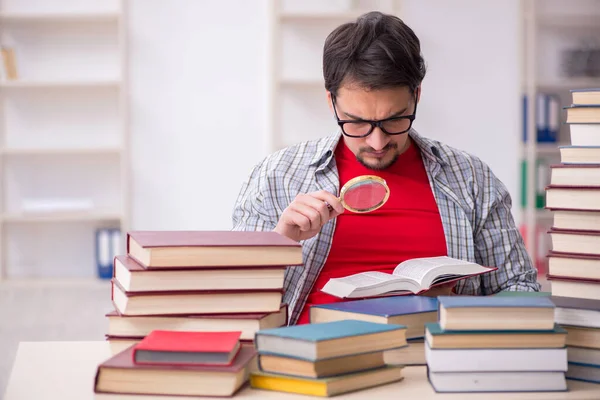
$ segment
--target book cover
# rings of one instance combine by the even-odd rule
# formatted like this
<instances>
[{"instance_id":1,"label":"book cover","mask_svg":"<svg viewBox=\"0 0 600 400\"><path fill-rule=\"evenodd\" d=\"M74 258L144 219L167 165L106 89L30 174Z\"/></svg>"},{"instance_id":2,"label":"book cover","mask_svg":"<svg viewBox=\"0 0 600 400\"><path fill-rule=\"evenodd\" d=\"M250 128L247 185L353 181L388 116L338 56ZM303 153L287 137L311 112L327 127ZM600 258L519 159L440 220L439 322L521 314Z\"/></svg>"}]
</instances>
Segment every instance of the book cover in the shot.
<instances>
[{"instance_id":1,"label":"book cover","mask_svg":"<svg viewBox=\"0 0 600 400\"><path fill-rule=\"evenodd\" d=\"M507 296L439 296L438 299L440 306L447 309L454 308L458 308L475 307L479 308L483 307L496 308L500 307L505 308L555 308L554 303L546 296L525 297L519 296L515 297Z\"/></svg>"},{"instance_id":2,"label":"book cover","mask_svg":"<svg viewBox=\"0 0 600 400\"><path fill-rule=\"evenodd\" d=\"M111 318L127 318L143 320L162 318L169 318L178 319L182 318L203 319L212 319L235 320L239 319L242 320L261 320L270 316L275 313L284 313L286 316L285 320L287 320L288 308L288 304L283 303L279 311L263 313L232 313L198 314L174 315L170 314L146 316L130 315L124 315L119 313L118 310L113 310L105 314L106 317Z\"/></svg>"},{"instance_id":3,"label":"book cover","mask_svg":"<svg viewBox=\"0 0 600 400\"><path fill-rule=\"evenodd\" d=\"M356 336L361 336L385 332L404 330L407 328L402 325L370 323L370 322L355 320L344 320L322 323L297 325L261 330L256 333L255 343L260 336L273 336L309 342L317 342Z\"/></svg>"},{"instance_id":4,"label":"book cover","mask_svg":"<svg viewBox=\"0 0 600 400\"><path fill-rule=\"evenodd\" d=\"M542 291L538 292L513 291L500 291L492 296L507 297L542 297L546 296L546 297L551 295L551 292Z\"/></svg>"},{"instance_id":5,"label":"book cover","mask_svg":"<svg viewBox=\"0 0 600 400\"><path fill-rule=\"evenodd\" d=\"M272 231L164 231L131 231L127 233L128 252L129 250L129 239L133 239L140 246L144 248L165 247L227 247L231 246L240 247L301 247L300 243Z\"/></svg>"},{"instance_id":6,"label":"book cover","mask_svg":"<svg viewBox=\"0 0 600 400\"><path fill-rule=\"evenodd\" d=\"M311 378L279 375L258 371L250 373L250 383L251 387L258 389L299 394L313 396L328 397L344 393L353 392L362 389L364 389L402 380L403 366L384 366L384 367L325 378Z\"/></svg>"},{"instance_id":7,"label":"book cover","mask_svg":"<svg viewBox=\"0 0 600 400\"><path fill-rule=\"evenodd\" d=\"M133 358L134 344L126 349L100 364L99 368L129 369L152 370L160 371L165 370L196 371L231 372L236 372L242 369L255 357L257 353L251 346L247 345L242 346L234 362L230 365L190 365L182 366L138 364L134 363Z\"/></svg>"},{"instance_id":8,"label":"book cover","mask_svg":"<svg viewBox=\"0 0 600 400\"><path fill-rule=\"evenodd\" d=\"M600 311L600 300L579 298L572 297L554 296L550 298L557 308L561 308L578 309L587 310Z\"/></svg>"},{"instance_id":9,"label":"book cover","mask_svg":"<svg viewBox=\"0 0 600 400\"><path fill-rule=\"evenodd\" d=\"M547 277L548 280L566 281L583 283L594 284L600 283L600 279L592 279L584 278L572 277L560 276L548 274Z\"/></svg>"},{"instance_id":10,"label":"book cover","mask_svg":"<svg viewBox=\"0 0 600 400\"><path fill-rule=\"evenodd\" d=\"M552 250L548 253L547 257L564 258L571 259L569 258L577 259L598 260L600 259L600 255L588 254L579 253L557 252Z\"/></svg>"},{"instance_id":11,"label":"book cover","mask_svg":"<svg viewBox=\"0 0 600 400\"><path fill-rule=\"evenodd\" d=\"M436 298L425 296L393 296L387 297L373 298L361 300L348 301L315 305L311 308L320 308L348 312L366 314L387 317L391 317L401 315L423 313L437 311L438 306L438 302Z\"/></svg>"},{"instance_id":12,"label":"book cover","mask_svg":"<svg viewBox=\"0 0 600 400\"><path fill-rule=\"evenodd\" d=\"M155 267L150 270L146 268L134 258L128 255L119 255L114 257L111 265L113 276L114 277L115 272L114 270L117 264L117 262L121 264L129 271L133 273L140 273L158 271L166 272L167 271L184 271L186 272L195 270L194 268L186 267ZM251 270L260 269L260 270L269 269L273 270L278 269L287 268L287 265L254 265L250 267L246 266L237 266L233 265L226 268L220 266L216 266L212 269L211 266L206 266L198 267L197 270L207 271L210 270L243 270L243 271L251 269Z\"/></svg>"},{"instance_id":13,"label":"book cover","mask_svg":"<svg viewBox=\"0 0 600 400\"><path fill-rule=\"evenodd\" d=\"M219 332L194 332L155 330L134 346L133 354L134 362L141 364L197 365L228 365L232 363L240 348L240 341L241 331Z\"/></svg>"},{"instance_id":14,"label":"book cover","mask_svg":"<svg viewBox=\"0 0 600 400\"><path fill-rule=\"evenodd\" d=\"M215 332L193 332L154 330L139 343L134 348L134 355L138 350L157 351L180 352L201 352L228 353L234 350L238 343L241 333L240 331Z\"/></svg>"},{"instance_id":15,"label":"book cover","mask_svg":"<svg viewBox=\"0 0 600 400\"><path fill-rule=\"evenodd\" d=\"M179 296L205 294L224 294L229 293L233 294L252 293L283 293L283 289L247 289L241 290L235 289L213 290L193 290L171 291L138 291L136 292L126 291L121 284L114 277L111 281L113 285L113 291L115 286L126 296L129 298L152 295L153 296L171 296L175 295Z\"/></svg>"},{"instance_id":16,"label":"book cover","mask_svg":"<svg viewBox=\"0 0 600 400\"><path fill-rule=\"evenodd\" d=\"M442 329L439 323L425 323L426 329L432 336L449 335L449 336L456 335L495 335L499 334L514 335L530 334L534 335L538 335L543 332L545 334L562 334L566 335L567 331L558 324L555 324L553 330L544 331L534 330L461 330L446 330Z\"/></svg>"},{"instance_id":17,"label":"book cover","mask_svg":"<svg viewBox=\"0 0 600 400\"><path fill-rule=\"evenodd\" d=\"M127 233L127 254L135 259L146 268L169 267L181 268L185 267L196 268L208 266L217 266L224 267L231 266L274 265L301 266L303 261L301 244L284 236L272 231L133 231Z\"/></svg>"}]
</instances>

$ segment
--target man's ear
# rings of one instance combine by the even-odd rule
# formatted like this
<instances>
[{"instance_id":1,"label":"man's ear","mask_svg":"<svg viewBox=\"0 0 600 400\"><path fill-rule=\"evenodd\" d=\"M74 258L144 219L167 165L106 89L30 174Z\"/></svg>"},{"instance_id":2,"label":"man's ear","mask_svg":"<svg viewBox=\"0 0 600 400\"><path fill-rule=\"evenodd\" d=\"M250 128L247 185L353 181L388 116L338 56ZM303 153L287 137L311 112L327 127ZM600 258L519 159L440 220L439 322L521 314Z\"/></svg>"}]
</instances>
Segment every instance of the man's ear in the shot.
<instances>
[{"instance_id":1,"label":"man's ear","mask_svg":"<svg viewBox=\"0 0 600 400\"><path fill-rule=\"evenodd\" d=\"M417 88L416 90L417 94L417 100L416 98L417 104L420 100L421 92L422 88L422 84L420 84Z\"/></svg>"},{"instance_id":2,"label":"man's ear","mask_svg":"<svg viewBox=\"0 0 600 400\"><path fill-rule=\"evenodd\" d=\"M333 116L334 111L333 108L332 98L332 95L330 91L326 91L326 96L328 105L330 110Z\"/></svg>"}]
</instances>

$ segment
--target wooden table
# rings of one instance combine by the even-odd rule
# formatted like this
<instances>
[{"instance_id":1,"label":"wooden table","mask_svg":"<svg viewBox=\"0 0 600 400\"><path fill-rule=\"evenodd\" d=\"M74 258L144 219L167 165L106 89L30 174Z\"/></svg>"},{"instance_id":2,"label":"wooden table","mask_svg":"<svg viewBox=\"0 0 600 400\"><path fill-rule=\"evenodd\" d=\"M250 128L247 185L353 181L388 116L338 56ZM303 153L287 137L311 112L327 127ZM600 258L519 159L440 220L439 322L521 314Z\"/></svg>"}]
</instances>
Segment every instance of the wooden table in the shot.
<instances>
[{"instance_id":1,"label":"wooden table","mask_svg":"<svg viewBox=\"0 0 600 400\"><path fill-rule=\"evenodd\" d=\"M103 400L162 400L173 399L182 400L184 397L110 395L93 393L93 382L97 365L110 357L112 353L109 342L24 342L20 343L4 400L35 400L39 399L82 400L92 399ZM517 399L521 400L532 399L600 399L600 385L572 381L568 381L569 392L531 393L474 393L436 394L427 381L425 367L405 367L403 381L335 397L341 400L355 400L416 399L420 400L435 399ZM248 387L236 394L235 399L275 399L286 400L315 399L312 397L257 390Z\"/></svg>"}]
</instances>

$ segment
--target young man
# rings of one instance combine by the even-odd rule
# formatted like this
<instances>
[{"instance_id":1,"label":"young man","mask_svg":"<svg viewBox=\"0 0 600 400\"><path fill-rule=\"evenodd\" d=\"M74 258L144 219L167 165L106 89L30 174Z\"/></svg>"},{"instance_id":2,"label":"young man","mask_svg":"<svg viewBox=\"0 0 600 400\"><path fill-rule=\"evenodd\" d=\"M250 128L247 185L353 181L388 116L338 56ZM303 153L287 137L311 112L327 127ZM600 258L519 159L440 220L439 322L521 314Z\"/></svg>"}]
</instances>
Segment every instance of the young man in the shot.
<instances>
[{"instance_id":1,"label":"young man","mask_svg":"<svg viewBox=\"0 0 600 400\"><path fill-rule=\"evenodd\" d=\"M474 156L421 136L412 127L421 93L421 84L426 70L417 35L397 17L371 12L335 29L324 42L323 68L328 104L341 129L334 135L292 146L272 154L256 166L242 187L233 212L233 230L272 230L302 243L304 267L290 267L286 274L284 299L290 306L290 324L308 322L309 305L340 301L319 291L329 279L366 271L391 272L400 262L411 258L445 255L497 267L497 271L461 281L456 286L434 287L425 294L433 296L455 293L474 295L487 295L502 291L538 291L537 275L511 214L511 200L508 191L486 164ZM354 177L368 174L377 175L385 179L392 193L384 206L370 213L355 213L344 210L337 196L342 185Z\"/></svg>"}]
</instances>

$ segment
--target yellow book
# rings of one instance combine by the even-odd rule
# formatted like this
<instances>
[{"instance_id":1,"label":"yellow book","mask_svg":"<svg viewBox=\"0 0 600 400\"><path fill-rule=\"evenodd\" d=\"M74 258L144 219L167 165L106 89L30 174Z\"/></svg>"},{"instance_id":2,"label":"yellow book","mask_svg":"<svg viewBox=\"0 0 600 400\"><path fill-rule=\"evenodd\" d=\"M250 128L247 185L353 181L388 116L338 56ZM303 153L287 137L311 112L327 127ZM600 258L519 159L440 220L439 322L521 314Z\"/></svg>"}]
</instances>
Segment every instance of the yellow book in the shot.
<instances>
[{"instance_id":1,"label":"yellow book","mask_svg":"<svg viewBox=\"0 0 600 400\"><path fill-rule=\"evenodd\" d=\"M403 380L402 372L403 366L386 366L384 367L350 374L346 374L328 378L314 379L285 375L273 374L257 371L250 374L250 384L252 388L275 391L325 397L346 393Z\"/></svg>"}]
</instances>

